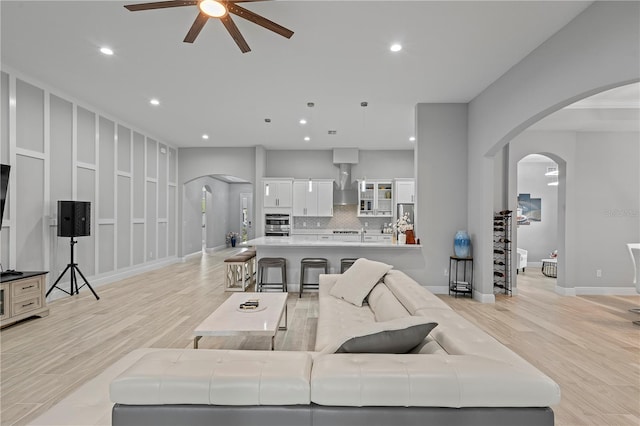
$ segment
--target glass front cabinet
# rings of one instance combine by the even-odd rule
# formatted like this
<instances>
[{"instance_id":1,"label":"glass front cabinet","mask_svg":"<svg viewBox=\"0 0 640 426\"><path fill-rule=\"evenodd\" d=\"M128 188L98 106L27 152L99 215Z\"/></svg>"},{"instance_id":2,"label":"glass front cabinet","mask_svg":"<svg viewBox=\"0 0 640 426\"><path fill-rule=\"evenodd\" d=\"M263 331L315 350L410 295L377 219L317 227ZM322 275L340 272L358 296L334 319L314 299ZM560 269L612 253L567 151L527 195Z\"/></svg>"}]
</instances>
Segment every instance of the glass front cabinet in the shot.
<instances>
[{"instance_id":1,"label":"glass front cabinet","mask_svg":"<svg viewBox=\"0 0 640 426\"><path fill-rule=\"evenodd\" d=\"M393 217L393 185L391 181L366 181L358 181L358 192L359 196L358 205L358 216L363 217L373 216L380 217Z\"/></svg>"}]
</instances>

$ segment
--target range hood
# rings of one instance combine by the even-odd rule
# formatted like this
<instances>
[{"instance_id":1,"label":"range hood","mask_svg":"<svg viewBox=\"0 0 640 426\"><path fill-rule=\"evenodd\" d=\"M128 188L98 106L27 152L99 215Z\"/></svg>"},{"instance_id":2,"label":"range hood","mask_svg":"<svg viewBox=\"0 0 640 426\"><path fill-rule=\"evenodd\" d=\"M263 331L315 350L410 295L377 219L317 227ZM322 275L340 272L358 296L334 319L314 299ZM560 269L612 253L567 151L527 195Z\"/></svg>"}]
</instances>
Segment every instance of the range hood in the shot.
<instances>
[{"instance_id":1,"label":"range hood","mask_svg":"<svg viewBox=\"0 0 640 426\"><path fill-rule=\"evenodd\" d=\"M352 164L358 164L358 150L351 148L333 149L333 163L338 166L338 175L334 187L334 205L353 205L357 204L358 200L357 186L352 181L351 170Z\"/></svg>"}]
</instances>

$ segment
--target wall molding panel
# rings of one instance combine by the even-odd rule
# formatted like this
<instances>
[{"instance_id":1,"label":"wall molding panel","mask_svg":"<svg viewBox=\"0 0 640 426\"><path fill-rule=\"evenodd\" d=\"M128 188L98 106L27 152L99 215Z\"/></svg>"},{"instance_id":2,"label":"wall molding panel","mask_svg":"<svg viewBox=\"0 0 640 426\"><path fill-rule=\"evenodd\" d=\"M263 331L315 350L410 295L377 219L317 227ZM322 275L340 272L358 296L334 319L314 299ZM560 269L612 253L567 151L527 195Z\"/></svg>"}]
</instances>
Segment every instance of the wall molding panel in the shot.
<instances>
[{"instance_id":1,"label":"wall molding panel","mask_svg":"<svg viewBox=\"0 0 640 426\"><path fill-rule=\"evenodd\" d=\"M29 270L49 270L47 289L58 278L70 260L69 239L57 237L57 200L67 199L91 202L91 236L78 238L75 261L92 285L101 285L157 268L177 261L178 206L170 195L176 191L177 149L156 137L102 111L3 65L2 70L3 89L0 93L0 111L2 116L0 144L0 162L12 165L9 192L0 238L0 260L4 269ZM49 299L68 297L63 292L53 291ZM69 277L68 273L59 284L62 288L68 287Z\"/></svg>"}]
</instances>

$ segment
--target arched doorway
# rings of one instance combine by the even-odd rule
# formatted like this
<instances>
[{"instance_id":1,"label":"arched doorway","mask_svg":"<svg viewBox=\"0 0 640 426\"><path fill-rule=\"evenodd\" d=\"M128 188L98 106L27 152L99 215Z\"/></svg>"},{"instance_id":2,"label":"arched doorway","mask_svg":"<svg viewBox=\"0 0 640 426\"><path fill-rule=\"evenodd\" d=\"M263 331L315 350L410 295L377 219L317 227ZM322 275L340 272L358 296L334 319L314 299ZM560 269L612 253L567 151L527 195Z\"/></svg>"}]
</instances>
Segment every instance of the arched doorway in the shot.
<instances>
[{"instance_id":1,"label":"arched doorway","mask_svg":"<svg viewBox=\"0 0 640 426\"><path fill-rule=\"evenodd\" d=\"M509 205L516 211L518 195L523 192L519 187L519 162L529 154L541 154L558 164L557 209L557 279L555 291L564 295L587 294L627 294L632 277L632 265L627 262L626 245L633 236L640 236L640 226L637 219L640 193L638 168L640 117L640 83L634 83L597 94L562 109L540 121L511 140L508 145L509 159ZM528 256L528 263L540 267L542 252ZM514 238L520 248L522 244L518 233ZM514 271L518 263L518 255L514 254Z\"/></svg>"},{"instance_id":2,"label":"arched doorway","mask_svg":"<svg viewBox=\"0 0 640 426\"><path fill-rule=\"evenodd\" d=\"M559 163L548 155L536 153L524 156L516 164L516 207L514 236L515 256L515 292L517 292L519 281L531 282L540 284L542 289L552 284L551 290L555 290L557 277L557 262L564 262L562 257L558 257L559 247L564 247L565 227L562 209L566 202L565 198L560 199L559 193L565 194L564 188L559 187ZM540 273L550 279L541 279Z\"/></svg>"},{"instance_id":3,"label":"arched doorway","mask_svg":"<svg viewBox=\"0 0 640 426\"><path fill-rule=\"evenodd\" d=\"M187 256L226 248L230 242L229 234L235 234L239 240L244 232L247 238L252 235L252 225L254 221L252 205L253 193L253 184L237 177L212 174L199 177L184 183L182 194L182 243L183 253Z\"/></svg>"}]
</instances>

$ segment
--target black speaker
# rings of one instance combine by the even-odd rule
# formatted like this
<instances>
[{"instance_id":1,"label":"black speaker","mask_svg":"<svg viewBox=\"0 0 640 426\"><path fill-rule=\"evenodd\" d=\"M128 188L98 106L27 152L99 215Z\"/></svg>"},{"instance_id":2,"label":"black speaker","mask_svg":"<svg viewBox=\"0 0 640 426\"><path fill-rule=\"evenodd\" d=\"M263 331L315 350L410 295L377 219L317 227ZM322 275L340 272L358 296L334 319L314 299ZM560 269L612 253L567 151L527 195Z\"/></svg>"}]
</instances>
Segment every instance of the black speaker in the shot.
<instances>
[{"instance_id":1,"label":"black speaker","mask_svg":"<svg viewBox=\"0 0 640 426\"><path fill-rule=\"evenodd\" d=\"M91 202L75 201L58 201L58 237L69 237L90 236L90 230Z\"/></svg>"}]
</instances>

